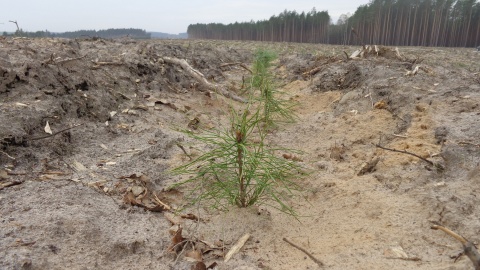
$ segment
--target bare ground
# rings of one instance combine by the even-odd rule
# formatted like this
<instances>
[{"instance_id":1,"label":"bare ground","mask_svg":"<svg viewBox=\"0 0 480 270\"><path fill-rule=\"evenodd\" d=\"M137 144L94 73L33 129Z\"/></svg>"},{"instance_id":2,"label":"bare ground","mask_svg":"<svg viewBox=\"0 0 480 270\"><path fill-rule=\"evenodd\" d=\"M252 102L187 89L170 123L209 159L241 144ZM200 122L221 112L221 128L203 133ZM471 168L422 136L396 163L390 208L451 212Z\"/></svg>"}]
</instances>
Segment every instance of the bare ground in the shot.
<instances>
[{"instance_id":1,"label":"bare ground","mask_svg":"<svg viewBox=\"0 0 480 270\"><path fill-rule=\"evenodd\" d=\"M0 39L0 269L197 269L191 256L183 256L192 247L188 244L178 257L170 251L172 223L182 223L183 235L204 252L203 259L207 266L216 261L218 269L319 269L319 265L282 239L287 239L303 248L323 263L325 269L472 269L471 262L464 256L453 262L462 246L452 238L430 228L433 222L447 226L477 244L480 240L479 200L480 180L480 54L470 49L424 48L400 48L402 60L389 51L354 60L347 60L343 51L350 53L360 48L301 44L206 41L136 41L130 40ZM163 190L180 179L167 174L169 169L188 161L188 155L196 156L202 148L176 130L183 128L227 128L228 104L241 105L205 89L181 67L163 62L163 56L185 59L210 80L230 91L242 94L242 80L250 73L239 65L223 65L231 62L250 65L256 48L267 48L280 54L274 69L279 87L300 105L296 109L298 122L280 127L271 134L270 143L304 151L300 163L312 173L307 178L297 180L306 190L290 201L300 216L298 220L265 206L219 212L200 206L183 210L200 218L200 222L173 216L172 211L159 211L153 194L175 209L184 205L183 190L168 191ZM242 250L228 262L223 262L224 253L245 233L252 234ZM414 156L379 149L374 144L414 153L444 167L443 172ZM377 158L378 162L371 171L360 173L365 164ZM421 68L415 76L404 76L418 64ZM54 136L44 132L47 121ZM303 75L317 67L315 75Z\"/></svg>"}]
</instances>

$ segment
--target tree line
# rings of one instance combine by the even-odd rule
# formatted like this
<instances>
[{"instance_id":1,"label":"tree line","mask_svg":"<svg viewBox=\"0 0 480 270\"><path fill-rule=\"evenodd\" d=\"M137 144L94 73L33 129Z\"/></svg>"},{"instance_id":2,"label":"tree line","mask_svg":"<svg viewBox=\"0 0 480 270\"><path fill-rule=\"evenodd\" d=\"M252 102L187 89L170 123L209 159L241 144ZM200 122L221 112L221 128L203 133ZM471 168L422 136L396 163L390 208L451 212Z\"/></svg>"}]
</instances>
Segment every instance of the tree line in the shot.
<instances>
[{"instance_id":1,"label":"tree line","mask_svg":"<svg viewBox=\"0 0 480 270\"><path fill-rule=\"evenodd\" d=\"M18 29L15 33L9 34L4 31L3 36L31 37L53 37L70 38L89 37L112 38L126 37L127 36L136 39L150 39L151 35L144 30L140 29L128 28L123 28L119 29L93 30L81 30L69 32L57 33L50 32L47 30L43 31L29 32L23 31L22 29Z\"/></svg>"},{"instance_id":2,"label":"tree line","mask_svg":"<svg viewBox=\"0 0 480 270\"><path fill-rule=\"evenodd\" d=\"M264 20L255 22L253 21L240 23L236 22L231 24L226 25L218 23L202 24L194 24L188 26L187 31L189 38L208 39L239 40L255 40L259 41L290 42L328 43L328 33L330 17L327 11L317 12L314 7L309 13L302 12L301 15L295 11L284 11L277 16L273 16L268 20Z\"/></svg>"},{"instance_id":3,"label":"tree line","mask_svg":"<svg viewBox=\"0 0 480 270\"><path fill-rule=\"evenodd\" d=\"M277 16L272 16L269 20L244 22L225 25L216 23L189 25L187 31L189 38L210 39L300 42L354 45L373 44L407 46L438 46L461 47L474 47L480 45L480 3L476 0L371 0L368 4L358 7L353 15L347 14L341 16L334 25L327 11L318 12L314 9L307 13L286 10Z\"/></svg>"}]
</instances>

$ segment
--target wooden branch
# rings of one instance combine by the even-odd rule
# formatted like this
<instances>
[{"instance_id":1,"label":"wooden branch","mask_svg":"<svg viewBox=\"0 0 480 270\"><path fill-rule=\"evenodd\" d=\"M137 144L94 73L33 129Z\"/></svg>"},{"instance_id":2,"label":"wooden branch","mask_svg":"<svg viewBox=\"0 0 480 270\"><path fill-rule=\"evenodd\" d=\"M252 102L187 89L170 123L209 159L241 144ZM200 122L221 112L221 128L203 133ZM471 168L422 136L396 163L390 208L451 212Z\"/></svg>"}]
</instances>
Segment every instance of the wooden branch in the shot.
<instances>
[{"instance_id":1,"label":"wooden branch","mask_svg":"<svg viewBox=\"0 0 480 270\"><path fill-rule=\"evenodd\" d=\"M288 239L284 238L283 239L283 240L292 246L298 249L304 253L311 259L321 267L325 266L324 265L324 264L310 253L303 248L289 241Z\"/></svg>"},{"instance_id":2,"label":"wooden branch","mask_svg":"<svg viewBox=\"0 0 480 270\"><path fill-rule=\"evenodd\" d=\"M234 254L235 254L243 247L246 242L250 237L250 234L247 233L238 240L236 244L232 247L226 255L224 261L224 262L228 262Z\"/></svg>"},{"instance_id":3,"label":"wooden branch","mask_svg":"<svg viewBox=\"0 0 480 270\"><path fill-rule=\"evenodd\" d=\"M443 226L437 225L433 225L432 224L431 229L438 230L440 230L451 236L460 242L461 242L464 250L464 254L466 254L472 262L475 268L475 270L480 270L480 254L473 243L472 243L463 237L447 228Z\"/></svg>"},{"instance_id":4,"label":"wooden branch","mask_svg":"<svg viewBox=\"0 0 480 270\"><path fill-rule=\"evenodd\" d=\"M17 31L20 31L18 24L18 22L16 21L11 21L11 20L8 22L14 23L16 26L17 27Z\"/></svg>"},{"instance_id":5,"label":"wooden branch","mask_svg":"<svg viewBox=\"0 0 480 270\"><path fill-rule=\"evenodd\" d=\"M177 142L176 144L184 153L190 160L193 160L192 156L189 154L187 152L183 146L182 144L181 146L181 144Z\"/></svg>"},{"instance_id":6,"label":"wooden branch","mask_svg":"<svg viewBox=\"0 0 480 270\"><path fill-rule=\"evenodd\" d=\"M409 152L405 150L398 150L391 148L384 147L378 144L375 144L375 146L384 150L406 154L411 155L420 159L437 168L442 170L444 169L443 166L437 163L435 163L420 156L414 153Z\"/></svg>"},{"instance_id":7,"label":"wooden branch","mask_svg":"<svg viewBox=\"0 0 480 270\"><path fill-rule=\"evenodd\" d=\"M2 190L8 187L9 187L22 184L23 182L24 181L19 181L15 180L13 181L4 183L0 183L0 190Z\"/></svg>"},{"instance_id":8,"label":"wooden branch","mask_svg":"<svg viewBox=\"0 0 480 270\"><path fill-rule=\"evenodd\" d=\"M52 137L60 133L62 133L69 130L80 126L84 124L78 124L71 127L67 128L66 128L62 130L56 132L45 136L33 138L27 139L27 140L31 141L44 139L47 138Z\"/></svg>"},{"instance_id":9,"label":"wooden branch","mask_svg":"<svg viewBox=\"0 0 480 270\"><path fill-rule=\"evenodd\" d=\"M227 63L220 65L220 68L223 68L224 67L237 65L243 68L249 72L251 74L253 74L252 70L250 69L244 64L240 62L235 62L237 63Z\"/></svg>"},{"instance_id":10,"label":"wooden branch","mask_svg":"<svg viewBox=\"0 0 480 270\"><path fill-rule=\"evenodd\" d=\"M460 145L472 145L470 146L480 147L480 144L476 144L468 142L467 142L462 141L457 143Z\"/></svg>"},{"instance_id":11,"label":"wooden branch","mask_svg":"<svg viewBox=\"0 0 480 270\"><path fill-rule=\"evenodd\" d=\"M357 33L355 29L352 26L351 30L353 34L354 32L354 35L358 38L361 43L364 50L366 49L366 45L363 40L361 36Z\"/></svg>"},{"instance_id":12,"label":"wooden branch","mask_svg":"<svg viewBox=\"0 0 480 270\"><path fill-rule=\"evenodd\" d=\"M101 66L102 65L122 65L125 63L119 62L100 62L92 61L93 64Z\"/></svg>"},{"instance_id":13,"label":"wooden branch","mask_svg":"<svg viewBox=\"0 0 480 270\"><path fill-rule=\"evenodd\" d=\"M407 136L403 135L401 135L393 133L392 135L396 137L403 138L409 138Z\"/></svg>"},{"instance_id":14,"label":"wooden branch","mask_svg":"<svg viewBox=\"0 0 480 270\"><path fill-rule=\"evenodd\" d=\"M5 152L4 151L0 151L0 153L4 154L5 155L9 158L13 160L17 160L16 159Z\"/></svg>"},{"instance_id":15,"label":"wooden branch","mask_svg":"<svg viewBox=\"0 0 480 270\"><path fill-rule=\"evenodd\" d=\"M56 62L56 64L61 64L66 62L78 60L82 59L86 57L86 55L84 55L79 57L73 58L69 58L61 60Z\"/></svg>"},{"instance_id":16,"label":"wooden branch","mask_svg":"<svg viewBox=\"0 0 480 270\"><path fill-rule=\"evenodd\" d=\"M248 102L243 98L238 96L224 89L219 85L208 82L208 81L202 73L190 66L186 60L182 59L168 57L164 57L163 60L168 63L172 64L179 65L188 73L198 81L200 85L209 90L221 93L225 97L244 103Z\"/></svg>"}]
</instances>

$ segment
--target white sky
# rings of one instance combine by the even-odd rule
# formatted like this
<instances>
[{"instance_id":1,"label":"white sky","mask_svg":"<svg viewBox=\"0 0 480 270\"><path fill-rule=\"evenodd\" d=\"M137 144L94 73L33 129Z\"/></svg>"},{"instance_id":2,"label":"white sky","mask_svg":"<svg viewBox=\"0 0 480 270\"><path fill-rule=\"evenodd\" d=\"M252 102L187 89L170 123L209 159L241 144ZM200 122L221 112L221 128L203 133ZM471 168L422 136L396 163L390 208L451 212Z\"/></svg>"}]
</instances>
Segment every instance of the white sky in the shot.
<instances>
[{"instance_id":1,"label":"white sky","mask_svg":"<svg viewBox=\"0 0 480 270\"><path fill-rule=\"evenodd\" d=\"M308 12L314 7L319 11L327 10L335 23L341 14L354 13L358 6L369 3L370 0L236 0L176 0L172 1L158 0L81 0L74 1L67 0L0 0L0 31L15 32L16 26L9 20L16 21L24 31L33 31L48 30L52 32L60 32L80 30L96 30L112 28L139 28L144 30L175 34L186 32L188 25L198 23L228 23L263 20L268 19L273 15L277 15L286 9L290 11L295 10L300 13L303 11Z\"/></svg>"}]
</instances>

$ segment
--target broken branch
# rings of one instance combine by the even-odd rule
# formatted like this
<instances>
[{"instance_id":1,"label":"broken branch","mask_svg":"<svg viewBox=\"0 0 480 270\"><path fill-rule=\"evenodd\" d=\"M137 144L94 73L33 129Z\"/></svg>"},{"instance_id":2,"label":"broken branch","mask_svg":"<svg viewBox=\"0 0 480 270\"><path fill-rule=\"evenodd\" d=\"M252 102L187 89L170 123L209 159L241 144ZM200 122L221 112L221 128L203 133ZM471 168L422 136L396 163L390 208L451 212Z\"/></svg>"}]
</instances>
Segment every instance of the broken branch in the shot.
<instances>
[{"instance_id":1,"label":"broken branch","mask_svg":"<svg viewBox=\"0 0 480 270\"><path fill-rule=\"evenodd\" d=\"M2 190L8 187L9 187L22 184L23 182L24 181L19 181L15 180L10 182L5 183L1 183L0 186L0 190Z\"/></svg>"},{"instance_id":2,"label":"broken branch","mask_svg":"<svg viewBox=\"0 0 480 270\"><path fill-rule=\"evenodd\" d=\"M119 62L99 62L93 61L91 62L97 66L108 65L122 65L125 63Z\"/></svg>"},{"instance_id":3,"label":"broken branch","mask_svg":"<svg viewBox=\"0 0 480 270\"><path fill-rule=\"evenodd\" d=\"M232 247L226 255L224 261L224 262L228 262L234 254L235 254L240 251L240 250L244 245L249 238L250 238L250 234L247 233L238 240L236 244Z\"/></svg>"},{"instance_id":4,"label":"broken branch","mask_svg":"<svg viewBox=\"0 0 480 270\"><path fill-rule=\"evenodd\" d=\"M224 67L237 65L243 68L249 72L249 73L253 74L252 70L250 69L244 64L240 62L235 62L237 63L227 63L220 65L220 68L223 68Z\"/></svg>"},{"instance_id":5,"label":"broken branch","mask_svg":"<svg viewBox=\"0 0 480 270\"><path fill-rule=\"evenodd\" d=\"M438 230L440 230L451 236L460 242L461 242L464 250L464 254L466 254L472 262L475 268L475 270L480 270L480 255L474 244L458 234L443 226L439 225L433 225L432 224L431 229Z\"/></svg>"},{"instance_id":6,"label":"broken branch","mask_svg":"<svg viewBox=\"0 0 480 270\"><path fill-rule=\"evenodd\" d=\"M384 147L378 144L375 144L376 147L384 150L401 153L411 155L420 159L437 168L442 170L444 169L442 165L435 163L414 153L406 151L407 150L398 150L391 148Z\"/></svg>"},{"instance_id":7,"label":"broken branch","mask_svg":"<svg viewBox=\"0 0 480 270\"><path fill-rule=\"evenodd\" d=\"M56 62L56 64L66 63L66 62L78 60L82 59L86 57L86 55L84 55L79 57L73 58L69 58L61 60Z\"/></svg>"},{"instance_id":8,"label":"broken branch","mask_svg":"<svg viewBox=\"0 0 480 270\"><path fill-rule=\"evenodd\" d=\"M2 153L8 157L9 158L13 160L17 160L16 159L5 152L4 151L0 151L0 153Z\"/></svg>"},{"instance_id":9,"label":"broken branch","mask_svg":"<svg viewBox=\"0 0 480 270\"><path fill-rule=\"evenodd\" d=\"M188 154L184 147L180 143L176 143L176 144L184 153L190 160L193 160L192 156Z\"/></svg>"},{"instance_id":10,"label":"broken branch","mask_svg":"<svg viewBox=\"0 0 480 270\"><path fill-rule=\"evenodd\" d=\"M307 255L311 259L321 267L325 266L324 265L324 264L310 253L303 248L289 241L288 239L284 238L283 239L283 240L292 246L298 249Z\"/></svg>"},{"instance_id":11,"label":"broken branch","mask_svg":"<svg viewBox=\"0 0 480 270\"><path fill-rule=\"evenodd\" d=\"M18 25L18 23L19 22L15 21L10 20L9 22L14 23L16 25L17 31L20 31L20 29Z\"/></svg>"},{"instance_id":12,"label":"broken branch","mask_svg":"<svg viewBox=\"0 0 480 270\"><path fill-rule=\"evenodd\" d=\"M208 81L202 73L190 66L186 60L182 59L168 57L164 57L163 60L168 63L173 64L179 65L187 72L198 81L205 88L216 92L217 91L226 97L243 103L248 102L243 98L238 96L224 89L219 85L208 82Z\"/></svg>"}]
</instances>

